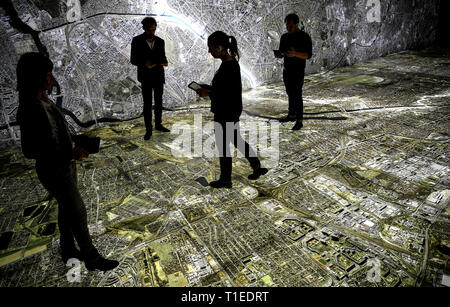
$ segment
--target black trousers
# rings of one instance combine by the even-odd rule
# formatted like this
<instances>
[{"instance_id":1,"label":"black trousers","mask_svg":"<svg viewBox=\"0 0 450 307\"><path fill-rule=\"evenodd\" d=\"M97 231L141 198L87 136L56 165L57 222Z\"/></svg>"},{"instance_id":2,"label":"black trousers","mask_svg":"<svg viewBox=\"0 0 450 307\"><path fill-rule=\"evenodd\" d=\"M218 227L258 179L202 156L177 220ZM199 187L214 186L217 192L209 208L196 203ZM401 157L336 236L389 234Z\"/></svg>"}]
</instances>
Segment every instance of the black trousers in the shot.
<instances>
[{"instance_id":1,"label":"black trousers","mask_svg":"<svg viewBox=\"0 0 450 307\"><path fill-rule=\"evenodd\" d=\"M255 152L250 146L242 137L240 133L239 121L233 122L215 121L215 135L216 143L219 153L219 157L221 174L219 180L224 181L231 181L232 167L232 159L229 144L232 143L245 157L254 171L262 165Z\"/></svg>"},{"instance_id":2,"label":"black trousers","mask_svg":"<svg viewBox=\"0 0 450 307\"><path fill-rule=\"evenodd\" d=\"M304 71L298 71L290 72L284 69L283 74L283 79L288 97L289 101L289 116L296 117L297 120L303 120L303 108L302 89L304 82Z\"/></svg>"},{"instance_id":3,"label":"black trousers","mask_svg":"<svg viewBox=\"0 0 450 307\"><path fill-rule=\"evenodd\" d=\"M77 182L76 163L72 161L65 163L57 163L46 161L42 161L36 160L36 167L37 174L40 181L48 192L58 201L58 225L60 233L60 245L62 250L70 250L75 248L74 238L76 240L82 254L86 256L96 254L97 251L92 242L87 225L87 215L85 206L78 189Z\"/></svg>"},{"instance_id":4,"label":"black trousers","mask_svg":"<svg viewBox=\"0 0 450 307\"><path fill-rule=\"evenodd\" d=\"M162 100L164 84L161 82L142 82L141 86L142 88L142 93L144 106L143 109L145 126L147 131L152 131L152 114L153 96L154 92L155 108L155 126L161 125L162 121Z\"/></svg>"}]
</instances>

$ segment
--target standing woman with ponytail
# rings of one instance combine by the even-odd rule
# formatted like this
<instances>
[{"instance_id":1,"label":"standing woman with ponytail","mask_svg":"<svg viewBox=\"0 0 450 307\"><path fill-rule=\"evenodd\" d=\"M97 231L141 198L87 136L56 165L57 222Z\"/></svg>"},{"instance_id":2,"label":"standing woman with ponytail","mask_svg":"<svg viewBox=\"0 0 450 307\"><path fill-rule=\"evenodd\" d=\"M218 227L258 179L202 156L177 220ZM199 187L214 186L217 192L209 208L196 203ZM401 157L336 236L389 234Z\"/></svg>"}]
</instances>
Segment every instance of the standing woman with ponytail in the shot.
<instances>
[{"instance_id":1,"label":"standing woman with ponytail","mask_svg":"<svg viewBox=\"0 0 450 307\"><path fill-rule=\"evenodd\" d=\"M242 88L240 68L238 61L239 57L237 42L233 36L229 36L221 31L216 31L208 37L208 44L209 52L214 58L218 58L222 61L221 65L213 78L212 85L208 88L203 87L197 90L198 96L205 97L209 96L211 100L211 110L214 114L216 144L219 150L219 157L221 174L219 180L211 182L209 185L214 188L231 188L232 159L229 146L230 142L243 153L253 169L253 173L248 176L249 179L255 180L269 171L265 168L262 168L260 161L251 147L241 138L239 127L239 119L242 112Z\"/></svg>"}]
</instances>

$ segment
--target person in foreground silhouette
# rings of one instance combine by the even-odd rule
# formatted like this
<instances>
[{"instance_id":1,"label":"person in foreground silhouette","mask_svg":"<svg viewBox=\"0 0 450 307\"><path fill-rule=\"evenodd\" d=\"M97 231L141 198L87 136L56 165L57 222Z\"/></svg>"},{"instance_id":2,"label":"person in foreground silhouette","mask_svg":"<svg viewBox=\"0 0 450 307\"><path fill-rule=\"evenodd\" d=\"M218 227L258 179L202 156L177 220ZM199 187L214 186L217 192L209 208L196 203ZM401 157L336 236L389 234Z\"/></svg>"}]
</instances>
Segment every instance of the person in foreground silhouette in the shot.
<instances>
[{"instance_id":1,"label":"person in foreground silhouette","mask_svg":"<svg viewBox=\"0 0 450 307\"><path fill-rule=\"evenodd\" d=\"M238 46L235 38L220 31L216 31L208 37L208 44L209 52L213 57L221 60L222 62L212 81L212 86L202 85L204 86L196 91L201 97L205 97L209 96L211 100L211 110L214 114L216 144L219 150L220 168L221 172L219 180L211 182L210 186L214 188L231 188L232 159L229 146L230 141L243 153L253 169L253 173L247 177L252 180L255 180L269 171L265 168L262 168L260 161L253 150L248 143L243 140L239 128L239 119L242 112L242 89L240 67L238 62L239 58Z\"/></svg>"},{"instance_id":2,"label":"person in foreground silhouette","mask_svg":"<svg viewBox=\"0 0 450 307\"><path fill-rule=\"evenodd\" d=\"M91 271L97 269L105 271L115 268L119 263L114 260L109 260L102 257L94 246L88 230L86 209L77 186L76 165L74 159L81 160L89 154L82 148L73 148L72 141L77 137L71 135L62 112L47 96L46 91L51 89L54 78L52 74L53 64L49 58L39 53L26 53L20 57L17 67L17 87L19 94L19 106L17 114L17 120L20 126L22 151L25 157L36 160L35 164L37 176L44 187L58 201L58 225L60 233L60 245L62 258L65 264L70 258L76 258L85 262L86 268ZM75 239L78 244L80 251L75 247Z\"/></svg>"},{"instance_id":3,"label":"person in foreground silhouette","mask_svg":"<svg viewBox=\"0 0 450 307\"><path fill-rule=\"evenodd\" d=\"M280 40L279 50L281 54L275 54L275 57L280 58L284 57L284 62L283 79L288 97L289 101L289 109L288 116L280 120L282 122L297 121L292 129L293 130L300 130L303 126L303 108L302 89L304 81L304 75L306 63L306 59L310 59L312 55L312 42L310 36L305 32L299 29L299 17L295 14L290 14L285 17L285 22L287 33L283 34Z\"/></svg>"},{"instance_id":4,"label":"person in foreground silhouette","mask_svg":"<svg viewBox=\"0 0 450 307\"><path fill-rule=\"evenodd\" d=\"M151 139L152 131L152 93L154 93L155 103L155 129L164 132L171 132L162 125L162 99L165 80L164 70L163 66L168 66L168 62L165 53L165 45L164 40L155 35L157 24L156 20L151 17L147 17L142 20L143 29L145 32L133 38L131 45L131 53L130 62L137 67L137 76L142 88L142 93L144 104L144 118L146 129L145 140Z\"/></svg>"}]
</instances>

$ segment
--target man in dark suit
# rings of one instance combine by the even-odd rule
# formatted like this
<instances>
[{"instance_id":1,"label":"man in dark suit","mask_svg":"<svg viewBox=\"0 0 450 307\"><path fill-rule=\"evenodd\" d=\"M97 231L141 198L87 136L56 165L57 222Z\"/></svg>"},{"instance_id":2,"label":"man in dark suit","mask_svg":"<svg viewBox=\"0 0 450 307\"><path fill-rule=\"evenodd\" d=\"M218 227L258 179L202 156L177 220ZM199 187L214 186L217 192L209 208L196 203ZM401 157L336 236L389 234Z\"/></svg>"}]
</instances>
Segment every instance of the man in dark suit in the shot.
<instances>
[{"instance_id":1,"label":"man in dark suit","mask_svg":"<svg viewBox=\"0 0 450 307\"><path fill-rule=\"evenodd\" d=\"M165 79L163 66L168 66L168 62L165 53L165 45L164 40L155 35L157 24L155 18L147 17L142 20L144 33L133 38L131 46L131 57L130 62L138 67L138 80L141 84L144 104L144 118L146 129L145 140L151 139L152 131L152 93L154 93L155 103L155 129L159 131L166 132L170 131L162 125L162 98Z\"/></svg>"}]
</instances>

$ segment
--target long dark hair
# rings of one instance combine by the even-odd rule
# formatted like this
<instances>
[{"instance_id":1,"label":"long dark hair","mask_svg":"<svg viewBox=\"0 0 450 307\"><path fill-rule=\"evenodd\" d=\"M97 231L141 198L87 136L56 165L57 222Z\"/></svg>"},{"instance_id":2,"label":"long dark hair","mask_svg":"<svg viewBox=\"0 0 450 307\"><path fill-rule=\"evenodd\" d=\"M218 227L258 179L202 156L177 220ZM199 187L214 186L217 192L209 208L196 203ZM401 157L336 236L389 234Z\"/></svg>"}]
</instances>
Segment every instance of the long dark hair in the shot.
<instances>
[{"instance_id":1,"label":"long dark hair","mask_svg":"<svg viewBox=\"0 0 450 307\"><path fill-rule=\"evenodd\" d=\"M210 43L215 46L221 46L225 49L229 51L232 57L239 61L239 53L236 38L233 36L229 36L225 33L221 31L217 31L213 33L208 37L208 43Z\"/></svg>"},{"instance_id":2,"label":"long dark hair","mask_svg":"<svg viewBox=\"0 0 450 307\"><path fill-rule=\"evenodd\" d=\"M17 120L20 122L24 108L35 101L39 90L42 88L46 81L46 73L53 71L53 63L47 56L37 52L30 52L22 55L19 60L16 68L17 82L17 89L19 93L19 110L17 116Z\"/></svg>"},{"instance_id":3,"label":"long dark hair","mask_svg":"<svg viewBox=\"0 0 450 307\"><path fill-rule=\"evenodd\" d=\"M45 84L46 80L46 73L53 71L53 64L51 60L46 56L40 53L36 52L29 52L31 53L26 53L21 56L18 62L16 70L17 78L17 89L19 93L19 103L26 103L22 98L36 97L39 89Z\"/></svg>"}]
</instances>

